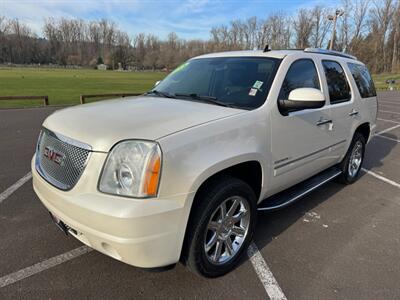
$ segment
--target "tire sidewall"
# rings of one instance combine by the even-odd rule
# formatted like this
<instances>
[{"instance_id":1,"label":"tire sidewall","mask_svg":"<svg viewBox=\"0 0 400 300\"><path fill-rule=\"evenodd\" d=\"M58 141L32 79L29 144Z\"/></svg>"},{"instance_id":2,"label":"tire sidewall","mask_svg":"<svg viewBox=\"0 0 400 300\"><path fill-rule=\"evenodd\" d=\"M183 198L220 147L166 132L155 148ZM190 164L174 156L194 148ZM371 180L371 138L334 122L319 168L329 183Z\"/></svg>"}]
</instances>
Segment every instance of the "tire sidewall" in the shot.
<instances>
[{"instance_id":1,"label":"tire sidewall","mask_svg":"<svg viewBox=\"0 0 400 300\"><path fill-rule=\"evenodd\" d=\"M257 213L256 198L253 191L247 185L240 181L226 186L211 197L211 200L207 206L200 221L199 226L194 237L194 242L193 249L197 267L201 274L207 277L215 277L223 275L233 269L237 264L241 258L243 253L248 247L251 241L256 224ZM213 213L221 203L232 196L238 196L242 197L248 202L250 209L250 223L247 235L240 249L232 259L225 263L220 265L213 265L208 259L204 250L204 245L205 233L210 218Z\"/></svg>"},{"instance_id":2,"label":"tire sidewall","mask_svg":"<svg viewBox=\"0 0 400 300\"><path fill-rule=\"evenodd\" d=\"M356 133L353 138L348 152L346 156L345 163L342 167L343 176L346 183L351 183L355 182L358 178L364 161L365 149L366 144L364 136L358 133ZM358 141L360 141L362 145L362 150L361 163L359 168L357 172L354 176L351 176L349 172L349 166L352 153L355 146Z\"/></svg>"}]
</instances>

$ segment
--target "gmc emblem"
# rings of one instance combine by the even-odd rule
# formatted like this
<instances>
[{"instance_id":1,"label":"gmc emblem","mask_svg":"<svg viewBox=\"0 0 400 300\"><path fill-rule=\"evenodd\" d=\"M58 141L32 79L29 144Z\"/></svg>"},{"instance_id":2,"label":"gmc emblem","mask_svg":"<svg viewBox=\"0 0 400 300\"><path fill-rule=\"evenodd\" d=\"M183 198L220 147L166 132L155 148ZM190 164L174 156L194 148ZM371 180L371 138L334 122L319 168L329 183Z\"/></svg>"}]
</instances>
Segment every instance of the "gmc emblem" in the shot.
<instances>
[{"instance_id":1,"label":"gmc emblem","mask_svg":"<svg viewBox=\"0 0 400 300\"><path fill-rule=\"evenodd\" d=\"M65 157L66 156L62 153L58 152L52 148L50 147L45 147L44 150L43 156L50 160L59 165L62 165Z\"/></svg>"}]
</instances>

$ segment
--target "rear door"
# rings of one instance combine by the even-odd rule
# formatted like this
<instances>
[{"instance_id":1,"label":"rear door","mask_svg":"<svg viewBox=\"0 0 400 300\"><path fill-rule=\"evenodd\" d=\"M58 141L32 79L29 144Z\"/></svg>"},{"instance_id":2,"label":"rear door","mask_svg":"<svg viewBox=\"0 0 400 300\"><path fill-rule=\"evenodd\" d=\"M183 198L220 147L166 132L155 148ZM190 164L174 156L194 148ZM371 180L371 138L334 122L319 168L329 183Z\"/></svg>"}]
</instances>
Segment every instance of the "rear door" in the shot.
<instances>
[{"instance_id":1,"label":"rear door","mask_svg":"<svg viewBox=\"0 0 400 300\"><path fill-rule=\"evenodd\" d=\"M334 160L339 161L346 152L348 146L352 138L351 133L354 125L359 117L359 110L355 104L356 96L353 89L351 88L349 74L346 73L344 69L346 66L333 59L322 59L321 62L324 72L325 80L327 87L332 122L331 134L332 144L336 145L332 150L330 154Z\"/></svg>"},{"instance_id":2,"label":"rear door","mask_svg":"<svg viewBox=\"0 0 400 300\"><path fill-rule=\"evenodd\" d=\"M366 66L358 62L348 62L347 65L352 76L354 80L353 89L355 92L355 97L357 98L354 109L358 111L357 119L369 122L371 127L371 136L373 135L376 127L377 109L377 96L375 87L371 76Z\"/></svg>"},{"instance_id":3,"label":"rear door","mask_svg":"<svg viewBox=\"0 0 400 300\"><path fill-rule=\"evenodd\" d=\"M334 143L332 139L330 110L329 105L316 109L306 109L290 112L286 114L279 111L279 105L277 104L277 110L271 112L271 150L273 158L273 178L272 191L276 192L308 178L331 165L333 160L329 154L330 150ZM291 61L286 65L288 69L284 78L277 101L280 99L287 100L290 92L295 89L305 87L318 89L322 91L324 86L322 83L321 68L317 68L316 61L312 58L306 58L296 59L288 57Z\"/></svg>"}]
</instances>

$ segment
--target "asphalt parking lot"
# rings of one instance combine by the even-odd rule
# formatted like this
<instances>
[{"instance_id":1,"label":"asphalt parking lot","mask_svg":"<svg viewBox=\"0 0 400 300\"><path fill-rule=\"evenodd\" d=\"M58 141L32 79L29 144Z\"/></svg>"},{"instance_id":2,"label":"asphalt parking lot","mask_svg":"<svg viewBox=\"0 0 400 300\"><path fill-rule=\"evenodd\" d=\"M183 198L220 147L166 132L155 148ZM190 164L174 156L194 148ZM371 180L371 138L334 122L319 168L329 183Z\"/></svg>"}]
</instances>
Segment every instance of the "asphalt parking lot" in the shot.
<instances>
[{"instance_id":1,"label":"asphalt parking lot","mask_svg":"<svg viewBox=\"0 0 400 300\"><path fill-rule=\"evenodd\" d=\"M33 192L29 175L30 163L41 123L55 108L0 110L0 299L28 298L33 299L53 298L60 299L80 298L147 299L151 298L196 299L230 298L235 299L267 299L276 288L282 292L279 297L291 299L400 299L400 92L379 92L378 134L367 147L365 169L359 181L350 186L343 186L333 181L293 205L278 212L259 214L259 223L254 240L261 256L256 259L246 258L235 271L219 279L202 279L192 274L179 264L174 269L160 273L146 271L123 264L95 251L89 250L73 238L64 236L50 220L48 213Z\"/></svg>"}]
</instances>

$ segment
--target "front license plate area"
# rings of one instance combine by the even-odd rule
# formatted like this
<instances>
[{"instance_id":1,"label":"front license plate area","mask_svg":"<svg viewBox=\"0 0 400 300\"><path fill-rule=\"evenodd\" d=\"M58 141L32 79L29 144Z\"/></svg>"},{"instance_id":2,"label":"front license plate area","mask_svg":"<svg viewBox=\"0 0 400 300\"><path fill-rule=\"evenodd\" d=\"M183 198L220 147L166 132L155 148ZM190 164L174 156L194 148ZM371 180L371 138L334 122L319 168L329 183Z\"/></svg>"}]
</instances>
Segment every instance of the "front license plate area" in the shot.
<instances>
[{"instance_id":1,"label":"front license plate area","mask_svg":"<svg viewBox=\"0 0 400 300\"><path fill-rule=\"evenodd\" d=\"M68 235L68 232L69 230L65 224L56 216L49 212L51 217L53 221L56 225L64 234Z\"/></svg>"}]
</instances>

